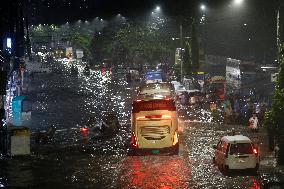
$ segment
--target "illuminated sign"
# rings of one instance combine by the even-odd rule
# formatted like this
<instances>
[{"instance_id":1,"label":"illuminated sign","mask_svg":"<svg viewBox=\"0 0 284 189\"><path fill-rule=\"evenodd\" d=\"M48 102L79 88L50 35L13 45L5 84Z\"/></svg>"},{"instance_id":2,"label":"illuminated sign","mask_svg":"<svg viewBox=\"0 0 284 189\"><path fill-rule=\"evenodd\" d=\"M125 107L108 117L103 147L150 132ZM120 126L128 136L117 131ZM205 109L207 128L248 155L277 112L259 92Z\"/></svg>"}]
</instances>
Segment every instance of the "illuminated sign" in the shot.
<instances>
[{"instance_id":1,"label":"illuminated sign","mask_svg":"<svg viewBox=\"0 0 284 189\"><path fill-rule=\"evenodd\" d=\"M7 48L12 48L12 42L11 38L7 38L6 44Z\"/></svg>"}]
</instances>

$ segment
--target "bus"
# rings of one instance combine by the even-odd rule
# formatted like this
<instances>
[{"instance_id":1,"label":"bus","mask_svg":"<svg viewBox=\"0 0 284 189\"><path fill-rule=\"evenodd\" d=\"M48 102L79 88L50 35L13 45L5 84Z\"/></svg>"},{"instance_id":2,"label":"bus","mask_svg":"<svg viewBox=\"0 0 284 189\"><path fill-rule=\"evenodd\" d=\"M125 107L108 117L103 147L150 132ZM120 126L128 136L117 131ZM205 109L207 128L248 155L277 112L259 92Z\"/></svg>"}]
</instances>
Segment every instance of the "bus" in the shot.
<instances>
[{"instance_id":1,"label":"bus","mask_svg":"<svg viewBox=\"0 0 284 189\"><path fill-rule=\"evenodd\" d=\"M168 154L177 155L179 151L178 126L178 119L174 97L173 99L172 96L168 96L160 97L163 95L149 96L144 96L142 95L137 97L137 99L133 101L132 109L131 124L131 150L134 155L143 153L154 154L166 153Z\"/></svg>"}]
</instances>

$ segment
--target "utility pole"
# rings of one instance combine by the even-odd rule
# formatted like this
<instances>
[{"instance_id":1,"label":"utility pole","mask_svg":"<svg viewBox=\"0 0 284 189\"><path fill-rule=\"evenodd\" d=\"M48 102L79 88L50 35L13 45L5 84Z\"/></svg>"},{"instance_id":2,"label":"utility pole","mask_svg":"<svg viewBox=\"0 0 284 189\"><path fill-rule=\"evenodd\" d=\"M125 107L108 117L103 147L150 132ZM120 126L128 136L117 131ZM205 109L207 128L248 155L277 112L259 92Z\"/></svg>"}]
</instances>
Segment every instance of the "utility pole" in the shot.
<instances>
[{"instance_id":1,"label":"utility pole","mask_svg":"<svg viewBox=\"0 0 284 189\"><path fill-rule=\"evenodd\" d=\"M31 58L31 43L30 39L29 30L28 18L26 16L25 22L26 20L25 24L26 30L26 38L27 52L29 58Z\"/></svg>"},{"instance_id":2,"label":"utility pole","mask_svg":"<svg viewBox=\"0 0 284 189\"><path fill-rule=\"evenodd\" d=\"M181 53L180 51L181 55L181 60L180 65L181 63L181 69L180 67L181 71L181 84L183 81L183 49L182 51L183 47L183 30L182 23L180 23L180 43Z\"/></svg>"},{"instance_id":3,"label":"utility pole","mask_svg":"<svg viewBox=\"0 0 284 189\"><path fill-rule=\"evenodd\" d=\"M7 131L4 125L3 126L3 121L5 118L5 113L4 100L4 96L6 93L7 74L7 72L6 71L1 69L0 72L0 155L2 154L6 154L7 152L6 137L6 133Z\"/></svg>"},{"instance_id":4,"label":"utility pole","mask_svg":"<svg viewBox=\"0 0 284 189\"><path fill-rule=\"evenodd\" d=\"M276 42L277 46L277 60L279 65L280 63L280 49L281 51L280 46L280 6L278 6L277 11L277 19L276 17L277 24L276 22L277 30L277 34L276 39L277 41L276 40L277 44Z\"/></svg>"}]
</instances>

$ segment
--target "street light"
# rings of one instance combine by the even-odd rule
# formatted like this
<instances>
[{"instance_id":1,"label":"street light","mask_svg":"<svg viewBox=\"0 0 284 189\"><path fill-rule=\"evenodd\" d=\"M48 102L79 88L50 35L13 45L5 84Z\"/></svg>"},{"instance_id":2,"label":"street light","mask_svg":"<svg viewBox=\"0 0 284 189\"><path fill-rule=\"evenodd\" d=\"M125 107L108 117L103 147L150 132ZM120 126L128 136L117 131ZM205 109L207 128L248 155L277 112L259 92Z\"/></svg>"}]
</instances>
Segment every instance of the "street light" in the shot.
<instances>
[{"instance_id":1,"label":"street light","mask_svg":"<svg viewBox=\"0 0 284 189\"><path fill-rule=\"evenodd\" d=\"M203 3L200 7L201 10L204 11L206 10L206 7Z\"/></svg>"},{"instance_id":2,"label":"street light","mask_svg":"<svg viewBox=\"0 0 284 189\"><path fill-rule=\"evenodd\" d=\"M243 0L234 0L234 4L239 5L243 3Z\"/></svg>"},{"instance_id":3,"label":"street light","mask_svg":"<svg viewBox=\"0 0 284 189\"><path fill-rule=\"evenodd\" d=\"M160 11L160 6L156 6L156 10L155 8L156 11Z\"/></svg>"}]
</instances>

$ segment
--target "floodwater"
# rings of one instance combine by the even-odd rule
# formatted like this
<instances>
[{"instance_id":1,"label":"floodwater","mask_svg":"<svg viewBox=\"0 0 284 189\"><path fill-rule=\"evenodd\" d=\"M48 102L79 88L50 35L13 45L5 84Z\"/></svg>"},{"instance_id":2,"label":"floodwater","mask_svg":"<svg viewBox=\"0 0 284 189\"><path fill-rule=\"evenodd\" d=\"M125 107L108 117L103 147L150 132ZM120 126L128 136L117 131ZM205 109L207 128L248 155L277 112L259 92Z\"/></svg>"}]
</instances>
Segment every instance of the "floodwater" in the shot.
<instances>
[{"instance_id":1,"label":"floodwater","mask_svg":"<svg viewBox=\"0 0 284 189\"><path fill-rule=\"evenodd\" d=\"M29 95L33 102L33 107L31 127L32 133L32 155L27 157L17 157L0 161L0 187L45 188L138 188L152 189L156 188L163 189L225 188L255 189L259 187L258 176L243 172L237 173L229 177L224 175L212 164L213 150L212 145L217 143L218 139L234 129L246 133L247 129L241 126L224 125L207 123L190 123L186 119L180 120L180 151L179 155L170 156L164 155L132 156L128 155L130 139L130 122L131 100L134 94L135 85L129 84L122 80L114 81L107 73L103 73L98 70L92 70L90 75L84 73L79 65L79 73L71 74L70 66L57 62L52 65L55 73L45 74L35 74L31 82ZM99 121L103 111L113 111L117 113L121 126L118 134L110 138L95 138L92 133L82 133L79 128L86 122L89 117L95 117ZM54 140L45 144L36 144L33 139L37 130L46 130L52 125L57 128Z\"/></svg>"}]
</instances>

